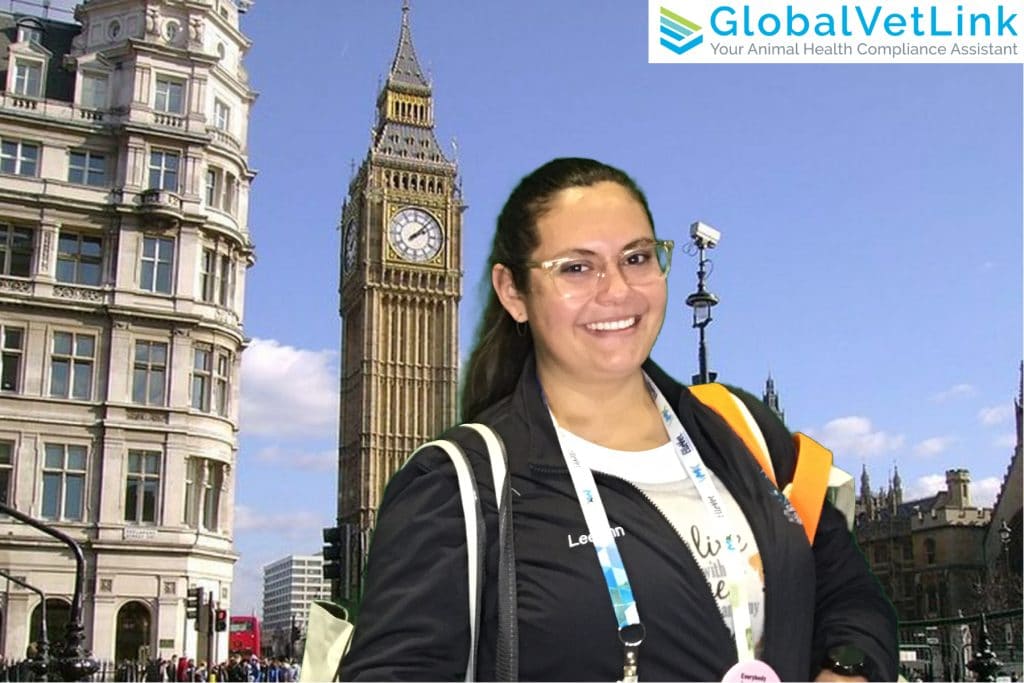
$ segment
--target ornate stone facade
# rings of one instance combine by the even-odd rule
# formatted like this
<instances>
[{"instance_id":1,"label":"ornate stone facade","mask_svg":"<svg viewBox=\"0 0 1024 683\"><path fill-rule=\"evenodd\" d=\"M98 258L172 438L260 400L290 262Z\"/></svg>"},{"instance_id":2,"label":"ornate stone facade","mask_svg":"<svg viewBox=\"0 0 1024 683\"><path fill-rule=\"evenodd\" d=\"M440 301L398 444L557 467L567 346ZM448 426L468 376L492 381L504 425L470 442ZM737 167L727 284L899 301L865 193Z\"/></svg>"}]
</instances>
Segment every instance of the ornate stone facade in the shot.
<instances>
[{"instance_id":1,"label":"ornate stone facade","mask_svg":"<svg viewBox=\"0 0 1024 683\"><path fill-rule=\"evenodd\" d=\"M0 98L0 342L0 497L21 511L52 523L81 543L87 560L85 607L86 644L100 660L181 654L205 660L207 643L185 621L187 588L200 585L228 608L235 555L232 539L238 420L238 370L245 337L241 326L246 271L254 260L248 225L250 171L246 146L249 111L255 97L240 62L251 43L239 30L238 7L228 0L82 0L71 23L1 12L0 59L7 60ZM74 578L67 552L28 527L0 517L0 566L35 583L47 593L51 640L64 637L54 626L67 611ZM38 636L39 599L11 585L0 597L0 654L19 659ZM226 654L226 637L221 637L217 654Z\"/></svg>"},{"instance_id":2,"label":"ornate stone facade","mask_svg":"<svg viewBox=\"0 0 1024 683\"><path fill-rule=\"evenodd\" d=\"M435 139L432 91L414 52L406 5L403 10L399 44L386 82L379 94L370 150L350 183L341 218L341 290L342 342L338 518L346 551L339 594L343 601L353 600L359 592L365 553L381 495L388 479L420 443L429 440L455 421L457 410L458 350L458 305L461 295L461 218L464 208L455 163L447 159Z\"/></svg>"}]
</instances>

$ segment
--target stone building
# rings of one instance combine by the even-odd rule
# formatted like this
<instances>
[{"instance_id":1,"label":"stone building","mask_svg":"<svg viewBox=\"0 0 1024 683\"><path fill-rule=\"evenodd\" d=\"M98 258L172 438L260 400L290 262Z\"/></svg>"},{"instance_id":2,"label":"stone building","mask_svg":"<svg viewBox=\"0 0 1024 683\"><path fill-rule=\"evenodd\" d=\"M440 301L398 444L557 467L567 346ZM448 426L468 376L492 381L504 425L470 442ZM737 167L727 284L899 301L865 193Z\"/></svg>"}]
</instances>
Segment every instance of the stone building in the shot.
<instances>
[{"instance_id":1,"label":"stone building","mask_svg":"<svg viewBox=\"0 0 1024 683\"><path fill-rule=\"evenodd\" d=\"M248 114L255 97L241 62L251 43L239 30L239 6L228 0L84 0L76 9L73 23L0 11L0 323L0 500L63 531L81 544L86 558L84 613L86 644L101 661L183 653L199 658L226 653L226 633L212 650L186 621L186 590L201 586L221 607L230 608L233 566L232 519L238 427L238 371L244 340L242 325L245 275L254 258L248 227L249 187L254 175L247 163ZM63 639L74 579L74 565L63 545L10 518L0 516L0 568L45 590L51 641ZM40 603L34 594L0 579L0 654L18 659L39 636Z\"/></svg>"}]
</instances>

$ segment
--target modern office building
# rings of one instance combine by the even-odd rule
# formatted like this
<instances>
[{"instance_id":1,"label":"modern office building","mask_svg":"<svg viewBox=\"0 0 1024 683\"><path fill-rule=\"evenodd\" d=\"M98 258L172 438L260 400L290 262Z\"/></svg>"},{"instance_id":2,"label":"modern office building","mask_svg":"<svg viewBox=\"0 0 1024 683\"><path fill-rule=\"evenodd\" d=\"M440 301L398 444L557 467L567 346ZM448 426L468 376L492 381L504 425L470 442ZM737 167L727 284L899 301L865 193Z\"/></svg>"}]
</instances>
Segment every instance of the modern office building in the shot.
<instances>
[{"instance_id":1,"label":"modern office building","mask_svg":"<svg viewBox=\"0 0 1024 683\"><path fill-rule=\"evenodd\" d=\"M201 658L226 654L226 633L211 649L186 618L186 591L198 585L221 607L230 608L233 566L232 518L238 426L238 383L246 270L255 260L247 223L251 172L246 147L249 112L255 96L241 61L251 43L239 30L239 6L228 0L84 0L67 21L0 11L0 378L0 500L65 532L80 544L85 554L84 617L86 644L101 661L186 653ZM51 643L63 638L74 584L74 564L63 545L12 518L0 517L0 567L45 591ZM40 601L34 594L0 578L0 653L18 659L39 636Z\"/></svg>"},{"instance_id":2,"label":"modern office building","mask_svg":"<svg viewBox=\"0 0 1024 683\"><path fill-rule=\"evenodd\" d=\"M323 557L318 555L291 555L264 566L264 574L262 630L264 642L278 655L288 654L288 643L297 639L292 632L293 627L304 634L311 603L315 600L330 600L331 584L322 577Z\"/></svg>"}]
</instances>

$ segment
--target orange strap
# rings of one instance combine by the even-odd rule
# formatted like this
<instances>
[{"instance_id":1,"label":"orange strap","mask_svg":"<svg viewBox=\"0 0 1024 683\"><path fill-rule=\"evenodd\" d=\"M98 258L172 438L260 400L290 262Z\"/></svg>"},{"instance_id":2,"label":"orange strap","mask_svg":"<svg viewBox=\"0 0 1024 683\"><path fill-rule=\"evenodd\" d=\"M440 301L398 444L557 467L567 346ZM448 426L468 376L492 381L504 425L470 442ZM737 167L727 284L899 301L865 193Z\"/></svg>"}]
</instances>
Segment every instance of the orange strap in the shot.
<instances>
[{"instance_id":1,"label":"orange strap","mask_svg":"<svg viewBox=\"0 0 1024 683\"><path fill-rule=\"evenodd\" d=\"M690 392L696 396L699 401L717 413L732 429L740 438L754 456L772 483L777 486L773 473L774 469L770 462L769 454L762 449L760 444L753 434L747 421L734 402L730 391L723 385L716 383L689 386Z\"/></svg>"},{"instance_id":2,"label":"orange strap","mask_svg":"<svg viewBox=\"0 0 1024 683\"><path fill-rule=\"evenodd\" d=\"M797 454L797 460L792 482L783 490L802 520L809 542L813 544L815 534L820 518L823 503L828 487L829 476L832 466L832 453L820 444L802 433L797 433L793 436Z\"/></svg>"},{"instance_id":3,"label":"orange strap","mask_svg":"<svg viewBox=\"0 0 1024 683\"><path fill-rule=\"evenodd\" d=\"M792 481L782 490L802 520L809 543L813 543L827 489L832 462L832 452L800 432L793 436L796 450L796 465ZM751 425L736 405L730 391L720 383L689 386L690 392L702 403L717 413L741 439L758 462L767 477L777 486L769 457L751 431Z\"/></svg>"}]
</instances>

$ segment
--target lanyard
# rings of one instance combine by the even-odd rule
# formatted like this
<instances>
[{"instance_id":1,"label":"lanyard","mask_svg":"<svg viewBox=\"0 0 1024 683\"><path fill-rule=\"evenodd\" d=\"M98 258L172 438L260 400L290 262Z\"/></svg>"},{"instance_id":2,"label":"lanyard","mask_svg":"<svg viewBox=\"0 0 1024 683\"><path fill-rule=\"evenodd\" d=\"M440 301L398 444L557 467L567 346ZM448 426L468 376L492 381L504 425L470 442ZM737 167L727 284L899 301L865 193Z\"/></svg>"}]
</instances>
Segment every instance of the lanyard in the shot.
<instances>
[{"instance_id":1,"label":"lanyard","mask_svg":"<svg viewBox=\"0 0 1024 683\"><path fill-rule=\"evenodd\" d=\"M619 627L619 635L625 647L624 681L636 681L638 648L645 633L632 592L631 586L592 473L579 459L577 443L582 440L560 427L551 413L564 458L594 547L605 578ZM734 638L740 663L754 659L753 639L742 558L735 534L730 533L722 503L715 486L693 442L660 391L645 375L645 380L665 425L666 430L684 470L695 486L713 525L714 532L722 539L726 551L723 556L730 596Z\"/></svg>"}]
</instances>

